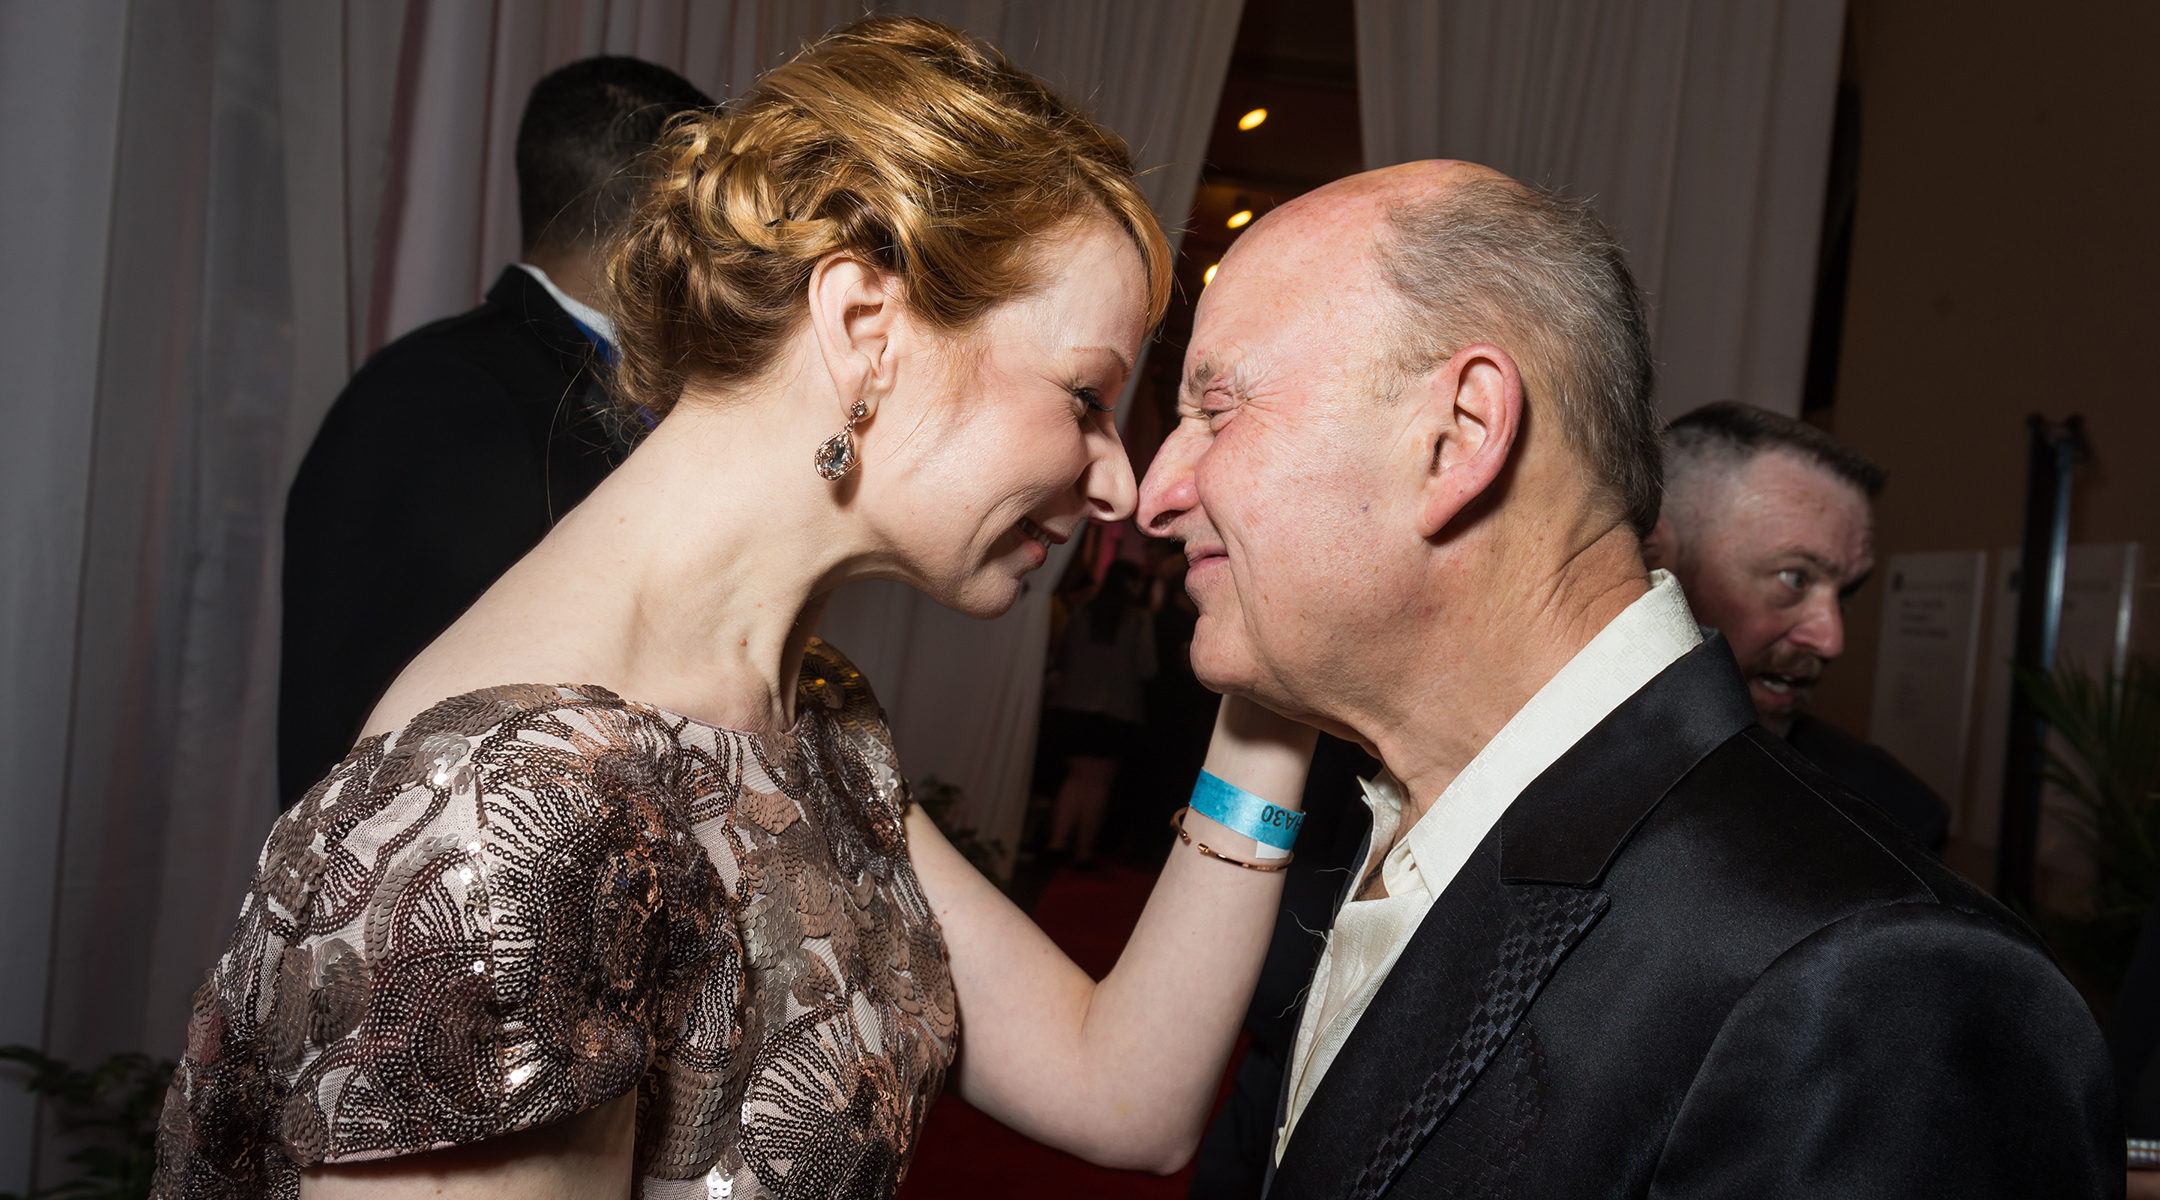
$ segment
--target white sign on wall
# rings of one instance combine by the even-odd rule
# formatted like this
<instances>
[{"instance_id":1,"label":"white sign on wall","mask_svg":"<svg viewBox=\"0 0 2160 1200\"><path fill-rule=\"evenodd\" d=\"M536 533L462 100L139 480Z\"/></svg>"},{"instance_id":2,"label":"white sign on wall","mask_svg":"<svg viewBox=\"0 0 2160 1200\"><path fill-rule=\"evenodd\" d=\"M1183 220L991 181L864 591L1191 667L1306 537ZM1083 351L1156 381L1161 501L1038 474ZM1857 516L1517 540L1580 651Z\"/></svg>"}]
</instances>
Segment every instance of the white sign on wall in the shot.
<instances>
[{"instance_id":1,"label":"white sign on wall","mask_svg":"<svg viewBox=\"0 0 2160 1200\"><path fill-rule=\"evenodd\" d=\"M1986 574L1985 551L1892 555L1884 570L1885 592L1869 737L1946 799L1963 795L1982 593Z\"/></svg>"}]
</instances>

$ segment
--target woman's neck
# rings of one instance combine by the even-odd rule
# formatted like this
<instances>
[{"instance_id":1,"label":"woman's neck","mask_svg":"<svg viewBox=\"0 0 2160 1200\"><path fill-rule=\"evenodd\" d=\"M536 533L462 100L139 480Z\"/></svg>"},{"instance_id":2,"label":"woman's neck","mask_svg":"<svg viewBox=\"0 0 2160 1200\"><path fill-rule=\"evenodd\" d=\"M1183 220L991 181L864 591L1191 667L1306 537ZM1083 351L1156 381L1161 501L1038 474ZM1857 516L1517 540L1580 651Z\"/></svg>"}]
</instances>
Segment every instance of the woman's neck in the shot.
<instances>
[{"instance_id":1,"label":"woman's neck","mask_svg":"<svg viewBox=\"0 0 2160 1200\"><path fill-rule=\"evenodd\" d=\"M685 401L474 610L489 634L533 634L532 650L561 660L560 678L603 684L629 697L729 728L772 731L791 726L801 658L832 588L864 574L869 555L853 543L859 535L833 485L816 475L791 396L735 401Z\"/></svg>"}]
</instances>

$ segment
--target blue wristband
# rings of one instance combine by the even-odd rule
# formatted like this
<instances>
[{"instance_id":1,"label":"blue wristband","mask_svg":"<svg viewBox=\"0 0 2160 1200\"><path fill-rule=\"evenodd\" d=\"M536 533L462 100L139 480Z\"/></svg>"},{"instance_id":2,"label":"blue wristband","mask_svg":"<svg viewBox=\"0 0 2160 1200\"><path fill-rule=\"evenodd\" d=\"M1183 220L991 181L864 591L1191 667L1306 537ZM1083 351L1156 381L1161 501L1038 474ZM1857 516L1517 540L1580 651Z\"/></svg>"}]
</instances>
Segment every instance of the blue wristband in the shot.
<instances>
[{"instance_id":1,"label":"blue wristband","mask_svg":"<svg viewBox=\"0 0 2160 1200\"><path fill-rule=\"evenodd\" d=\"M1305 815L1278 806L1233 785L1203 769L1196 782L1190 803L1192 810L1215 821L1236 832L1253 838L1262 848L1262 857L1281 858L1293 845ZM1268 848L1278 853L1268 854Z\"/></svg>"}]
</instances>

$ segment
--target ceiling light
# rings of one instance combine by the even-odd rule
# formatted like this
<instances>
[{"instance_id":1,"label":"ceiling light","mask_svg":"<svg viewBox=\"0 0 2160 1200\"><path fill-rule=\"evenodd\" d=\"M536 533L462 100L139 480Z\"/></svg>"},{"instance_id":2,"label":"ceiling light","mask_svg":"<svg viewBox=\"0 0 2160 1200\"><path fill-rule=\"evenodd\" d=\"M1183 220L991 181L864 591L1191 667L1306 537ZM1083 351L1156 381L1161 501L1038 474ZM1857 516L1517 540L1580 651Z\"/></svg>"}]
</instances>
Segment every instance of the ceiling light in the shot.
<instances>
[{"instance_id":1,"label":"ceiling light","mask_svg":"<svg viewBox=\"0 0 2160 1200\"><path fill-rule=\"evenodd\" d=\"M1267 109L1263 107L1258 107L1249 111L1238 119L1238 128L1242 131L1250 131L1258 127L1268 119L1269 114Z\"/></svg>"},{"instance_id":2,"label":"ceiling light","mask_svg":"<svg viewBox=\"0 0 2160 1200\"><path fill-rule=\"evenodd\" d=\"M1211 284L1219 268L1219 263L1207 267L1203 273L1203 287Z\"/></svg>"},{"instance_id":3,"label":"ceiling light","mask_svg":"<svg viewBox=\"0 0 2160 1200\"><path fill-rule=\"evenodd\" d=\"M1226 224L1229 229L1239 229L1252 221L1254 215L1251 209L1242 209L1228 217Z\"/></svg>"}]
</instances>

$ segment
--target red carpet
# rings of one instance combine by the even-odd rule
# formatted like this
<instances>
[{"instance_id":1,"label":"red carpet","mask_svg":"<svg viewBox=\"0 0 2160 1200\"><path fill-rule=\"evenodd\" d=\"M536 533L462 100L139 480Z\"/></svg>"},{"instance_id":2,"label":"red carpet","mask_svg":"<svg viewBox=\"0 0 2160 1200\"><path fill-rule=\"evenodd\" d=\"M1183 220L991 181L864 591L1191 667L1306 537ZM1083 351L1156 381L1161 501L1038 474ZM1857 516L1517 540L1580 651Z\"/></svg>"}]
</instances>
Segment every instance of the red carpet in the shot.
<instances>
[{"instance_id":1,"label":"red carpet","mask_svg":"<svg viewBox=\"0 0 2160 1200\"><path fill-rule=\"evenodd\" d=\"M983 1200L1000 1197L1060 1200L1114 1196L1158 1200L1182 1200L1190 1185L1190 1170L1170 1177L1102 1169L1032 1141L994 1121L949 1091L933 1109L899 1200ZM1038 923L1082 968L1098 979L1108 972L1137 922L1155 878L1152 873L1106 864L1089 873L1061 870L1050 879L1032 913Z\"/></svg>"}]
</instances>

